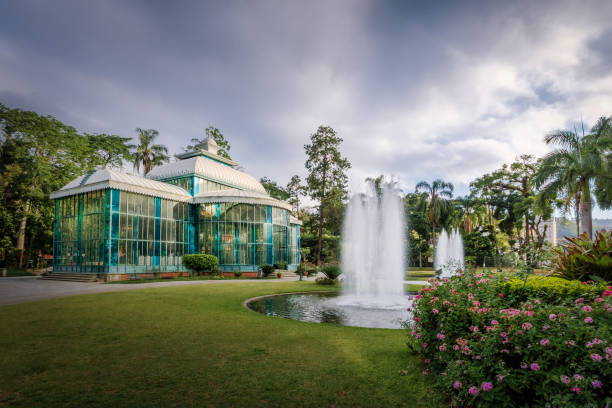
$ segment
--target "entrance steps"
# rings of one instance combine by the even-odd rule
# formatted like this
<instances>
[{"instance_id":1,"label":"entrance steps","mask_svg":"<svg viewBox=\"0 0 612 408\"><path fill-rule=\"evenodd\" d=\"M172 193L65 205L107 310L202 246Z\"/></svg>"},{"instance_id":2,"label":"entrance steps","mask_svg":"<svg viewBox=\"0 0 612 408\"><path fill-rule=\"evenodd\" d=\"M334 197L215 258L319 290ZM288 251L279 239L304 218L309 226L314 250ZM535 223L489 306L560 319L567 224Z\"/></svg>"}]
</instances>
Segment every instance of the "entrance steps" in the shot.
<instances>
[{"instance_id":1,"label":"entrance steps","mask_svg":"<svg viewBox=\"0 0 612 408\"><path fill-rule=\"evenodd\" d=\"M69 273L51 272L41 276L39 279L46 280L64 281L83 282L97 282L96 276L95 274L79 273Z\"/></svg>"},{"instance_id":2,"label":"entrance steps","mask_svg":"<svg viewBox=\"0 0 612 408\"><path fill-rule=\"evenodd\" d=\"M281 272L282 276L282 279L299 279L299 275L292 271L285 270Z\"/></svg>"}]
</instances>

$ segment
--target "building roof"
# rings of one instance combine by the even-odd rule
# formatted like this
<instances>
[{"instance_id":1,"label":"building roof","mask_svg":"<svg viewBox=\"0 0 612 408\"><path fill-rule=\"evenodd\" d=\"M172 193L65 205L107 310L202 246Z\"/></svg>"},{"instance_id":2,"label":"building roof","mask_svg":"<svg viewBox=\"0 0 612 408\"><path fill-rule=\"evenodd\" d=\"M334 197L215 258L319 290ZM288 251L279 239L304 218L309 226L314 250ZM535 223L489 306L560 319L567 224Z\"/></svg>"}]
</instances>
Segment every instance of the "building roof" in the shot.
<instances>
[{"instance_id":1,"label":"building roof","mask_svg":"<svg viewBox=\"0 0 612 408\"><path fill-rule=\"evenodd\" d=\"M138 176L125 174L109 169L102 169L79 177L69 183L57 191L51 193L50 198L54 199L77 194L109 188L113 188L126 191L180 201L187 201L191 199L190 194L182 188L171 184L161 182Z\"/></svg>"},{"instance_id":2,"label":"building roof","mask_svg":"<svg viewBox=\"0 0 612 408\"><path fill-rule=\"evenodd\" d=\"M237 170L230 166L215 161L218 156L213 159L200 156L195 156L153 168L146 177L150 179L161 180L169 179L183 176L194 175L238 189L266 194L264 187L252 176L244 172ZM190 155L194 152L187 154L185 155Z\"/></svg>"},{"instance_id":3,"label":"building roof","mask_svg":"<svg viewBox=\"0 0 612 408\"><path fill-rule=\"evenodd\" d=\"M234 189L226 189L228 190L211 191L202 193L194 197L192 201L194 203L212 203L229 202L249 204L258 204L269 205L285 209L291 211L292 209L291 205L286 202L275 199L266 194L249 191Z\"/></svg>"}]
</instances>

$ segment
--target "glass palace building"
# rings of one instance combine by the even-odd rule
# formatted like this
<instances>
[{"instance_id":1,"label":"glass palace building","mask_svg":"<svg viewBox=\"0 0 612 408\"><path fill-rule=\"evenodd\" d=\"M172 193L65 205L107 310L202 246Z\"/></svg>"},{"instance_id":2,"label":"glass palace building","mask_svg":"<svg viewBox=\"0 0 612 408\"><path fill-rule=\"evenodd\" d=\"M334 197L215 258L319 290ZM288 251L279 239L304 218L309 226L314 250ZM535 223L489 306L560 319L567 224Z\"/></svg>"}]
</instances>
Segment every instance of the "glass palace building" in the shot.
<instances>
[{"instance_id":1,"label":"glass palace building","mask_svg":"<svg viewBox=\"0 0 612 408\"><path fill-rule=\"evenodd\" d=\"M53 236L53 271L97 274L99 279L111 280L150 276L160 273L164 276L175 276L186 272L182 262L183 255L195 253L212 254L218 257L221 270L226 272L241 271L246 276L255 276L261 264L287 263L290 269L295 269L300 262L300 222L290 214L291 206L268 195L262 185L253 177L236 169L237 163L217 155L218 147L211 139L199 150L179 155L176 162L156 167L144 177L130 175L107 169L99 170L80 177L50 195L55 201L55 218Z\"/></svg>"}]
</instances>

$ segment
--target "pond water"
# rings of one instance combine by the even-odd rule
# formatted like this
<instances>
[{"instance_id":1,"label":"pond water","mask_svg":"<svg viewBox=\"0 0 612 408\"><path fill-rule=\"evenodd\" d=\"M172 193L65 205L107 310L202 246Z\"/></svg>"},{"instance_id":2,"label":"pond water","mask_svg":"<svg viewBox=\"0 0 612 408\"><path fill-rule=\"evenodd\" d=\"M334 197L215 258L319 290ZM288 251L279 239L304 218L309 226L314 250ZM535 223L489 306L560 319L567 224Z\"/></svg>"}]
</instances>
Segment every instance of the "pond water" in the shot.
<instances>
[{"instance_id":1,"label":"pond water","mask_svg":"<svg viewBox=\"0 0 612 408\"><path fill-rule=\"evenodd\" d=\"M332 323L341 325L374 328L400 329L403 322L412 318L412 314L407 310L409 302L406 297L392 303L388 303L384 305L374 304L366 299L355 300L334 292L326 292L324 293L304 293L277 295L254 299L247 302L247 307L252 310L269 316L280 317L309 322L322 323Z\"/></svg>"}]
</instances>

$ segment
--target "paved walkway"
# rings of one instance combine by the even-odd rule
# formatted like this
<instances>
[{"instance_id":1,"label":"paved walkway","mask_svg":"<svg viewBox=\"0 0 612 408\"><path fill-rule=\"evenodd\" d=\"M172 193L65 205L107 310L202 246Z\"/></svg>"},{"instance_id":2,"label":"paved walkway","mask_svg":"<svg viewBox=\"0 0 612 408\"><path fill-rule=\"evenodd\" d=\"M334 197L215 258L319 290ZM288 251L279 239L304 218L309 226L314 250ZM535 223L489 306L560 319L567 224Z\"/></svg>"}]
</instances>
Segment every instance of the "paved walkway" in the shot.
<instances>
[{"instance_id":1,"label":"paved walkway","mask_svg":"<svg viewBox=\"0 0 612 408\"><path fill-rule=\"evenodd\" d=\"M204 280L156 282L136 284L110 284L83 282L73 282L46 280L42 280L37 277L29 277L22 277L0 278L0 305L5 305L16 304L46 299L86 294L122 291L149 288L206 284L229 284L245 282L267 282L294 281L298 278L268 279L260 280L254 279Z\"/></svg>"}]
</instances>

